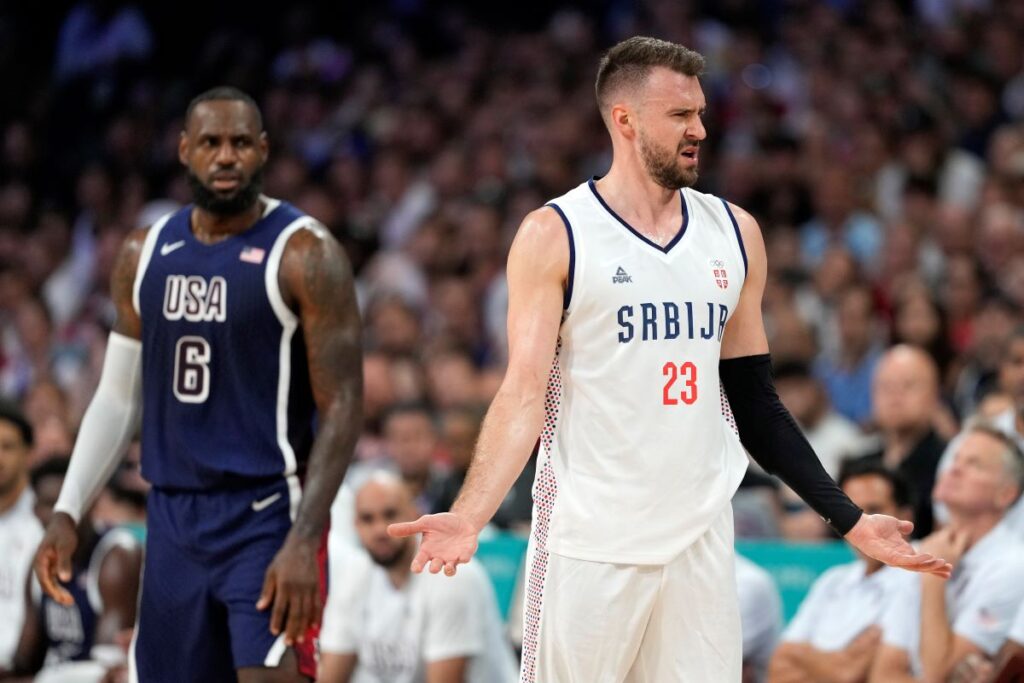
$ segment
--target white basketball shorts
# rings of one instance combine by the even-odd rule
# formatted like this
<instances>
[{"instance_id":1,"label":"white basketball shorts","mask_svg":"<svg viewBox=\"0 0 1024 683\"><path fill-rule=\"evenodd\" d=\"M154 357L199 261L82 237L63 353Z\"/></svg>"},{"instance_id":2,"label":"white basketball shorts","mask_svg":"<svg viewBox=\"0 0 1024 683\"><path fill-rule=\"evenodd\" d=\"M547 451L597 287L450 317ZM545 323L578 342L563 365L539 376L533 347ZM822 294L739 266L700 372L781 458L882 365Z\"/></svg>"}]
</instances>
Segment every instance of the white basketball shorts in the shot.
<instances>
[{"instance_id":1,"label":"white basketball shorts","mask_svg":"<svg viewBox=\"0 0 1024 683\"><path fill-rule=\"evenodd\" d=\"M713 524L695 543L667 565L631 565L586 561L554 555L536 547L533 535L528 550L521 683L739 683L742 673L742 636L735 583L732 509L728 504Z\"/></svg>"}]
</instances>

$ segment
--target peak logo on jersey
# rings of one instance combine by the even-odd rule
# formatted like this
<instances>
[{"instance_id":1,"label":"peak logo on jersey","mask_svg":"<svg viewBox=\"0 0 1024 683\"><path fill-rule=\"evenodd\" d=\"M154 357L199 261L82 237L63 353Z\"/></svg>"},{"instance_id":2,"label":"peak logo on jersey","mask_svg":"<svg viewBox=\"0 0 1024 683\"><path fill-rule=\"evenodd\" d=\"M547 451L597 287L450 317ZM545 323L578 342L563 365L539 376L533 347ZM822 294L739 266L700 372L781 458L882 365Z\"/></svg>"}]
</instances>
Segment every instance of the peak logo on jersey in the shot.
<instances>
[{"instance_id":1,"label":"peak logo on jersey","mask_svg":"<svg viewBox=\"0 0 1024 683\"><path fill-rule=\"evenodd\" d=\"M721 259L710 259L709 264L711 267L716 284L720 289L727 289L729 284L728 276L725 267L725 262Z\"/></svg>"},{"instance_id":2,"label":"peak logo on jersey","mask_svg":"<svg viewBox=\"0 0 1024 683\"><path fill-rule=\"evenodd\" d=\"M247 246L242 251L239 256L239 260L247 263L260 264L263 262L265 255L265 250L257 247Z\"/></svg>"},{"instance_id":3,"label":"peak logo on jersey","mask_svg":"<svg viewBox=\"0 0 1024 683\"><path fill-rule=\"evenodd\" d=\"M221 276L213 276L208 283L202 276L169 275L166 279L163 312L166 319L172 321L183 319L190 322L213 321L222 322L226 321L226 279Z\"/></svg>"},{"instance_id":4,"label":"peak logo on jersey","mask_svg":"<svg viewBox=\"0 0 1024 683\"><path fill-rule=\"evenodd\" d=\"M617 284L620 283L631 283L632 279L630 275L620 266L617 270L615 274L612 278L612 282Z\"/></svg>"}]
</instances>

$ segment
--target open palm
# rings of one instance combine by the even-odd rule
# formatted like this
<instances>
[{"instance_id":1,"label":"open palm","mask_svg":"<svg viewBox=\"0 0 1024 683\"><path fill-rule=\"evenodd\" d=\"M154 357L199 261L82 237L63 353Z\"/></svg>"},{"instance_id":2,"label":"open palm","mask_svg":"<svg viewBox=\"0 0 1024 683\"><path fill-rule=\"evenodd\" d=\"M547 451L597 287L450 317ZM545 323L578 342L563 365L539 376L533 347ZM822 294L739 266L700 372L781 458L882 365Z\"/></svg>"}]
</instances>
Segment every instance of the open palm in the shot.
<instances>
[{"instance_id":1,"label":"open palm","mask_svg":"<svg viewBox=\"0 0 1024 683\"><path fill-rule=\"evenodd\" d=\"M458 564L468 562L478 547L478 532L468 521L452 512L420 516L416 521L391 524L387 530L390 535L396 537L404 537L419 533L423 535L417 554L413 559L411 567L413 572L420 573L429 564L430 573L438 573L443 567L446 575L454 575Z\"/></svg>"},{"instance_id":2,"label":"open palm","mask_svg":"<svg viewBox=\"0 0 1024 683\"><path fill-rule=\"evenodd\" d=\"M952 571L952 565L945 560L926 553L920 553L911 546L905 538L913 529L913 523L889 516L877 514L873 515L864 514L852 529L844 536L848 542L863 553L888 565L913 571L931 574L948 579Z\"/></svg>"}]
</instances>

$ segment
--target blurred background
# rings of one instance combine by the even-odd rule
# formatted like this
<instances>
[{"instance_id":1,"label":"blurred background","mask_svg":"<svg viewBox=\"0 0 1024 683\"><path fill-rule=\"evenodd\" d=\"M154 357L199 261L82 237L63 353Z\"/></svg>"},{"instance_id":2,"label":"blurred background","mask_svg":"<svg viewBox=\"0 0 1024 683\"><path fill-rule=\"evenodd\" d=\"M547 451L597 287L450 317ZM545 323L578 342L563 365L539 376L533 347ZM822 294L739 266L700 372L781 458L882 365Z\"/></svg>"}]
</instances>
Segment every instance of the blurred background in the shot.
<instances>
[{"instance_id":1,"label":"blurred background","mask_svg":"<svg viewBox=\"0 0 1024 683\"><path fill-rule=\"evenodd\" d=\"M99 1L0 4L0 395L34 428L26 468L70 451L81 416L97 383L113 312L107 290L113 258L126 233L191 200L176 150L186 104L198 92L221 83L239 86L260 102L271 146L264 193L292 202L324 223L343 244L354 264L365 325L365 427L355 456L362 466L388 465L411 484L423 511L447 509L461 482L483 414L501 380L506 356L504 261L516 227L527 212L609 167L611 150L592 95L597 62L603 49L630 35L645 34L680 42L706 55L707 141L702 144L699 190L719 195L755 214L766 237L770 272L764 307L780 393L834 477L846 458L873 458L908 480L918 538L933 529L931 491L946 447L972 415L1007 416L1008 433L1017 437L1017 404L1024 404L1024 379L1007 362L1024 303L1024 18L1023 0L650 0L503 4L497 16L479 3L435 0L384 0L374 3L287 3L274 12L250 3L141 3ZM818 572L852 555L825 542L832 534L791 493L753 466L734 504L741 551L772 571L789 619ZM494 579L507 613L530 520L529 468L496 517ZM131 452L93 513L98 525L139 522L144 489ZM922 353L889 354L900 343Z\"/></svg>"}]
</instances>

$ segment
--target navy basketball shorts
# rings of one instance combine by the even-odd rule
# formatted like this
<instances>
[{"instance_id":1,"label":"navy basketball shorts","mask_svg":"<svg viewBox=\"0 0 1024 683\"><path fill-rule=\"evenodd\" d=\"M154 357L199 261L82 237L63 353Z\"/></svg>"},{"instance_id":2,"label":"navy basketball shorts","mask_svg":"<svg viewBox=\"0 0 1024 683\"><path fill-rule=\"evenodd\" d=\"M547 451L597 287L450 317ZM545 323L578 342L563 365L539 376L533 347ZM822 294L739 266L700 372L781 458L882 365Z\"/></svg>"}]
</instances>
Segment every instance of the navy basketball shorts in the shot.
<instances>
[{"instance_id":1,"label":"navy basketball shorts","mask_svg":"<svg viewBox=\"0 0 1024 683\"><path fill-rule=\"evenodd\" d=\"M138 620L130 658L130 680L142 683L179 683L185 681L236 681L235 670L245 667L277 667L286 650L284 639L269 632L272 607L260 612L256 607L269 564L280 549L292 524L288 483L283 478L252 487L201 492L152 489L147 502L147 539ZM295 648L301 672L311 677L317 676L313 637L311 633Z\"/></svg>"}]
</instances>

